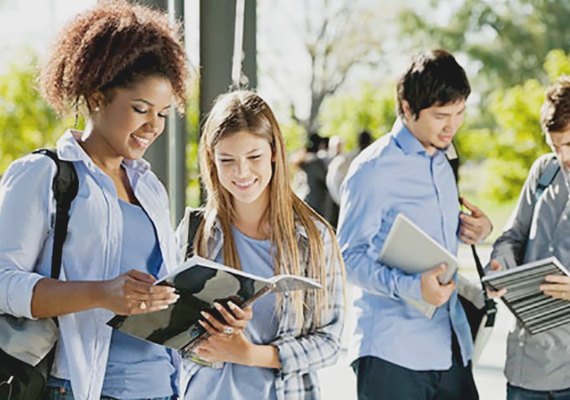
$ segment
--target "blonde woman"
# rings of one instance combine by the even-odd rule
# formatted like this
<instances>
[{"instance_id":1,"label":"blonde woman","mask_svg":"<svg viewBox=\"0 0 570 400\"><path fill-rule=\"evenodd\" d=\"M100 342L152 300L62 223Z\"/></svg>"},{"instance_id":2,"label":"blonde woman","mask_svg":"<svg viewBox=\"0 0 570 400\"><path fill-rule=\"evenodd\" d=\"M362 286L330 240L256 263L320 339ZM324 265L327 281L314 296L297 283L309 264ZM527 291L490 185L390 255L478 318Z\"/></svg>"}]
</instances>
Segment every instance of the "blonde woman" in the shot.
<instances>
[{"instance_id":1,"label":"blonde woman","mask_svg":"<svg viewBox=\"0 0 570 400\"><path fill-rule=\"evenodd\" d=\"M197 254L241 270L263 276L285 273L315 278L324 288L318 291L294 292L282 296L268 295L253 304L253 317L245 329L227 335L211 317L205 319L213 323L206 328L216 333L197 349L198 356L208 362L223 363L221 368L209 368L187 361L187 398L230 399L319 399L320 393L316 371L335 362L338 358L343 321L344 295L344 267L333 231L327 223L291 191L283 137L271 109L257 94L249 91L236 91L221 96L215 104L205 124L199 147L200 167L207 194L203 220L197 231L193 245ZM179 228L179 236L186 234L188 221L184 219ZM236 309L237 318L241 317L241 310Z\"/></svg>"}]
</instances>

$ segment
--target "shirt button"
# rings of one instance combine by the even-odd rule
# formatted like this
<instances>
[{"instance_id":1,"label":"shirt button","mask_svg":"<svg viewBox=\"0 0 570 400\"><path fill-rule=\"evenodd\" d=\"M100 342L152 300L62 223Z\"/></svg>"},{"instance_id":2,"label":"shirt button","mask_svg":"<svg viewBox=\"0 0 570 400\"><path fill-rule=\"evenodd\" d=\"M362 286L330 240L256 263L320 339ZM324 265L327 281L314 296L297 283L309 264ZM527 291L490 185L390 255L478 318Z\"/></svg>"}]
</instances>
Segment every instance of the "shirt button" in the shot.
<instances>
[{"instance_id":1,"label":"shirt button","mask_svg":"<svg viewBox=\"0 0 570 400\"><path fill-rule=\"evenodd\" d=\"M566 214L562 216L562 220L566 221L568 218L568 217Z\"/></svg>"},{"instance_id":2,"label":"shirt button","mask_svg":"<svg viewBox=\"0 0 570 400\"><path fill-rule=\"evenodd\" d=\"M520 341L519 343L519 347L524 347L524 342Z\"/></svg>"},{"instance_id":3,"label":"shirt button","mask_svg":"<svg viewBox=\"0 0 570 400\"><path fill-rule=\"evenodd\" d=\"M549 252L554 252L554 250L553 246L549 246L548 249Z\"/></svg>"}]
</instances>

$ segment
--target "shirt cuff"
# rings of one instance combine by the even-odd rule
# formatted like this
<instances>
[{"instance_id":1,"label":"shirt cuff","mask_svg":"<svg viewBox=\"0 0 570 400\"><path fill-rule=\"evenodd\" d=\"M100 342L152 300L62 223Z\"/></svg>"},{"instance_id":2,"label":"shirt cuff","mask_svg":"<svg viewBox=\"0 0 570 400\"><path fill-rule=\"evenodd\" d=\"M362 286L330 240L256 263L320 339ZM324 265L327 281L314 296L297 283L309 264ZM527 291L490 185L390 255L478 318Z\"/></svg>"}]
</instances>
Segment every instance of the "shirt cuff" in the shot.
<instances>
[{"instance_id":1,"label":"shirt cuff","mask_svg":"<svg viewBox=\"0 0 570 400\"><path fill-rule=\"evenodd\" d=\"M419 301L424 301L421 291L421 274L420 273L412 275L405 275L400 277L398 287L398 294Z\"/></svg>"}]
</instances>

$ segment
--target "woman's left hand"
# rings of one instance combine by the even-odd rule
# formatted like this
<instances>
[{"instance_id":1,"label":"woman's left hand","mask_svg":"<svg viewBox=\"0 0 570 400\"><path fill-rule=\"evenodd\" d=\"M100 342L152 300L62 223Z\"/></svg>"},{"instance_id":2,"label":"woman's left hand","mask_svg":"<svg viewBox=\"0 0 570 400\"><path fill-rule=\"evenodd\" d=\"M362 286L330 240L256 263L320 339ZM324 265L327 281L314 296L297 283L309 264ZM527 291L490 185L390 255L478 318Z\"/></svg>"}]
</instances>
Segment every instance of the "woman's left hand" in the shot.
<instances>
[{"instance_id":1,"label":"woman's left hand","mask_svg":"<svg viewBox=\"0 0 570 400\"><path fill-rule=\"evenodd\" d=\"M243 329L237 329L223 325L208 313L202 313L206 321L199 321L202 326L206 329L210 336L205 340L195 349L195 353L203 360L214 363L219 362L228 362L245 365L249 364L249 356L253 345L245 335Z\"/></svg>"},{"instance_id":2,"label":"woman's left hand","mask_svg":"<svg viewBox=\"0 0 570 400\"><path fill-rule=\"evenodd\" d=\"M551 297L565 300L570 301L570 277L566 276L554 275L549 275L545 277L545 283L540 286L540 290L546 295Z\"/></svg>"},{"instance_id":3,"label":"woman's left hand","mask_svg":"<svg viewBox=\"0 0 570 400\"><path fill-rule=\"evenodd\" d=\"M214 302L214 306L216 309L222 316L225 320L228 326L223 328L220 332L226 332L228 327L236 329L244 329L252 318L253 317L252 306L245 307L244 310L231 301L227 303L232 312L230 312L218 302ZM212 326L218 330L219 330L220 326L221 325L217 324ZM216 318L212 319L217 322Z\"/></svg>"}]
</instances>

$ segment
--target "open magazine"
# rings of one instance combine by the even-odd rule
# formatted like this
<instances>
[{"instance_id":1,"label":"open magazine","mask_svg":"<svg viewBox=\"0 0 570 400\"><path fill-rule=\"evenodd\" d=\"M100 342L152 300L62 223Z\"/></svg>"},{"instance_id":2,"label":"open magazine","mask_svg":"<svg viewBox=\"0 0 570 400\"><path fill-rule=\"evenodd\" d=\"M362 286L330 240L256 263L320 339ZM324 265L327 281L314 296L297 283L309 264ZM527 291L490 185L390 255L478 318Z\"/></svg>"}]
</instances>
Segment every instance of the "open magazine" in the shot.
<instances>
[{"instance_id":1,"label":"open magazine","mask_svg":"<svg viewBox=\"0 0 570 400\"><path fill-rule=\"evenodd\" d=\"M517 319L531 335L546 331L559 326L570 323L570 302L564 299L558 299L545 295L540 289L540 285L545 282L546 275L555 275L570 276L570 273L555 256L546 258L502 271L490 273L482 279L484 285L494 290L507 289L507 293L501 298Z\"/></svg>"},{"instance_id":2,"label":"open magazine","mask_svg":"<svg viewBox=\"0 0 570 400\"><path fill-rule=\"evenodd\" d=\"M116 316L107 323L112 327L133 336L181 351L183 355L189 355L208 334L198 321L203 318L200 313L206 311L221 321L225 320L212 304L217 302L226 307L229 300L243 308L251 304L257 299L270 292L281 292L299 290L320 289L321 285L312 279L290 275L281 275L265 278L243 272L198 256L193 256L168 275L154 284L174 286L181 298L166 309L150 313L125 316Z\"/></svg>"},{"instance_id":3,"label":"open magazine","mask_svg":"<svg viewBox=\"0 0 570 400\"><path fill-rule=\"evenodd\" d=\"M408 274L421 273L434 268L443 263L447 263L447 270L439 279L441 283L446 284L452 279L458 267L458 261L455 257L403 214L399 212L388 234L378 259L382 263L390 267L399 269ZM436 311L437 307L424 301L402 296L404 301L427 317L431 319Z\"/></svg>"}]
</instances>

